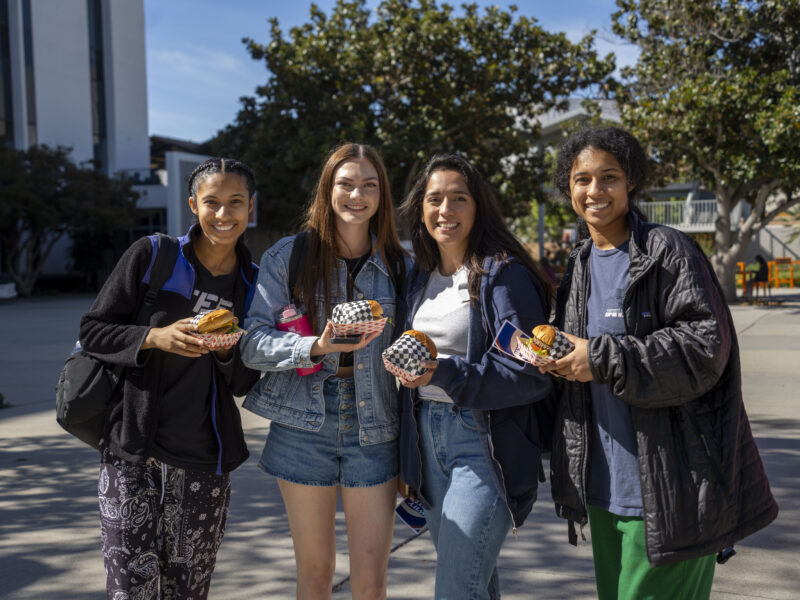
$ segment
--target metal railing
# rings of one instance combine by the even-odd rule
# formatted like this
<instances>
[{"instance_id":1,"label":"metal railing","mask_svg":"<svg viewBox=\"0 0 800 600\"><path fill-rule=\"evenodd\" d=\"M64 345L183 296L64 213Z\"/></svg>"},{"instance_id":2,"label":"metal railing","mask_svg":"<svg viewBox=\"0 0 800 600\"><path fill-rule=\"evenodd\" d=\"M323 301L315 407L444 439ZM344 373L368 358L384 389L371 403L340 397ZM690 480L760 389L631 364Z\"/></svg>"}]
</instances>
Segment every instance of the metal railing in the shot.
<instances>
[{"instance_id":1,"label":"metal railing","mask_svg":"<svg viewBox=\"0 0 800 600\"><path fill-rule=\"evenodd\" d=\"M677 201L663 201L643 202L638 205L649 221L667 225L687 232L704 232L713 231L717 212L716 200ZM732 222L738 222L738 214L732 215Z\"/></svg>"}]
</instances>

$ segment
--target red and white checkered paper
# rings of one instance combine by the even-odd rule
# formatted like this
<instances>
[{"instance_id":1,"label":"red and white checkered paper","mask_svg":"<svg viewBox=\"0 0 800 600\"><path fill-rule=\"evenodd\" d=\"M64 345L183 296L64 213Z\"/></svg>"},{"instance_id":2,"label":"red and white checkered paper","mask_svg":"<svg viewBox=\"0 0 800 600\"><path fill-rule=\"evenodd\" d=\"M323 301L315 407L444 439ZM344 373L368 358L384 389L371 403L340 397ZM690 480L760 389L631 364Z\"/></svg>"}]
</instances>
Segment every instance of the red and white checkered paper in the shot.
<instances>
[{"instance_id":1,"label":"red and white checkered paper","mask_svg":"<svg viewBox=\"0 0 800 600\"><path fill-rule=\"evenodd\" d=\"M189 332L190 334L203 340L206 346L211 350L217 350L230 348L236 345L245 331L242 329L238 329L231 333L226 333L222 334L218 333L208 333L202 334L195 332Z\"/></svg>"},{"instance_id":2,"label":"red and white checkered paper","mask_svg":"<svg viewBox=\"0 0 800 600\"><path fill-rule=\"evenodd\" d=\"M403 380L408 382L412 382L422 376L410 372L403 369L399 367L385 358L383 358L383 362L386 369L393 375Z\"/></svg>"},{"instance_id":3,"label":"red and white checkered paper","mask_svg":"<svg viewBox=\"0 0 800 600\"><path fill-rule=\"evenodd\" d=\"M514 355L523 360L538 367L556 362L552 358L539 355L519 340L514 349Z\"/></svg>"},{"instance_id":4,"label":"red and white checkered paper","mask_svg":"<svg viewBox=\"0 0 800 600\"><path fill-rule=\"evenodd\" d=\"M369 321L354 323L338 323L332 322L334 337L378 333L382 332L388 319L387 316L383 318Z\"/></svg>"}]
</instances>

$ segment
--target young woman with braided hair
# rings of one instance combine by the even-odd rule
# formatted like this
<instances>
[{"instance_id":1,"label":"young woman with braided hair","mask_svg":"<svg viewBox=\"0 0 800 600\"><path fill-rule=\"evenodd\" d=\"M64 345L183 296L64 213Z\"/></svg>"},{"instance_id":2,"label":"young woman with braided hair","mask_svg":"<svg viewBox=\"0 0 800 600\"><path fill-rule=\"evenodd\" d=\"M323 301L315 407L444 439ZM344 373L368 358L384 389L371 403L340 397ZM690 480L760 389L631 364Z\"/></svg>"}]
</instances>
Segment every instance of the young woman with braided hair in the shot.
<instances>
[{"instance_id":1,"label":"young woman with braided hair","mask_svg":"<svg viewBox=\"0 0 800 600\"><path fill-rule=\"evenodd\" d=\"M102 439L99 490L101 532L108 598L206 599L225 525L230 497L230 473L248 457L238 409L232 396L246 394L260 374L243 366L237 347L213 350L191 332L198 330L191 317L203 311L226 307L243 321L258 272L242 239L254 201L255 183L250 168L232 159L212 158L200 164L189 178L189 207L198 219L185 236L171 242L180 245L170 277L157 295L148 323L134 323L142 305L159 246L157 236L142 237L125 252L81 323L80 340L84 350L110 363L125 366L122 394L109 405Z\"/></svg>"}]
</instances>

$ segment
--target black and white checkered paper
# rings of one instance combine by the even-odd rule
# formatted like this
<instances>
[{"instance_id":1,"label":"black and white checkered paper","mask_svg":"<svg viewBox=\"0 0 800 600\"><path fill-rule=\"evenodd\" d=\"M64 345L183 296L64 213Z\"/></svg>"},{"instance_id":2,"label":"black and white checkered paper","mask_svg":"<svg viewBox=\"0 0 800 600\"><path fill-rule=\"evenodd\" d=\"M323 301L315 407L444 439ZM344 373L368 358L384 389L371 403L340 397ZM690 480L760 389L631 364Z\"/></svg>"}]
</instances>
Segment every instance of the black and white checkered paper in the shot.
<instances>
[{"instance_id":1,"label":"black and white checkered paper","mask_svg":"<svg viewBox=\"0 0 800 600\"><path fill-rule=\"evenodd\" d=\"M424 344L409 334L404 334L384 351L382 355L385 367L394 375L406 380L412 380L425 373L427 369L420 366L421 360L432 360L432 356Z\"/></svg>"},{"instance_id":2,"label":"black and white checkered paper","mask_svg":"<svg viewBox=\"0 0 800 600\"><path fill-rule=\"evenodd\" d=\"M335 324L345 324L356 323L373 320L373 315L369 300L358 300L339 304L333 307L331 321Z\"/></svg>"},{"instance_id":3,"label":"black and white checkered paper","mask_svg":"<svg viewBox=\"0 0 800 600\"><path fill-rule=\"evenodd\" d=\"M574 350L574 345L559 331L557 331L555 340L548 355L555 360L559 359Z\"/></svg>"}]
</instances>

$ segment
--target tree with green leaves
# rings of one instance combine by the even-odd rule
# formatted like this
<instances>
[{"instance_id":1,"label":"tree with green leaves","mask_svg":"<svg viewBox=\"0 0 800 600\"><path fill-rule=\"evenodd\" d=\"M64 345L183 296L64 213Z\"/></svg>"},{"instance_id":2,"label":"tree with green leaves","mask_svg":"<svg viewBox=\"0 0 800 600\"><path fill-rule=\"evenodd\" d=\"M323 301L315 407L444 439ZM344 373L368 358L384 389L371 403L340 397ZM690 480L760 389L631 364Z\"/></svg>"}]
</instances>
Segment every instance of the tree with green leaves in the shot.
<instances>
[{"instance_id":1,"label":"tree with green leaves","mask_svg":"<svg viewBox=\"0 0 800 600\"><path fill-rule=\"evenodd\" d=\"M30 296L55 243L65 235L92 228L101 229L128 227L132 222L137 194L131 188L131 184L128 180L110 178L92 169L82 169L69 159L70 149L62 147L33 146L25 151L0 146L0 251L3 269L11 275L21 296Z\"/></svg>"},{"instance_id":2,"label":"tree with green leaves","mask_svg":"<svg viewBox=\"0 0 800 600\"><path fill-rule=\"evenodd\" d=\"M613 14L614 33L639 46L641 53L636 65L623 71L623 83L618 92L623 122L653 152L660 179L696 179L716 195L715 249L710 258L728 300L735 300L735 264L746 244L778 214L800 203L800 14L800 3L793 0L616 0L619 10ZM742 200L753 210L737 227L730 221L733 208Z\"/></svg>"},{"instance_id":3,"label":"tree with green leaves","mask_svg":"<svg viewBox=\"0 0 800 600\"><path fill-rule=\"evenodd\" d=\"M373 144L381 153L392 177L394 198L401 199L428 158L438 152L461 152L477 165L496 188L509 216L526 212L530 201L543 198L542 185L545 181L541 161L532 143L538 135L537 117L552 107L563 107L566 98L606 80L614 67L613 58L598 59L591 35L574 44L562 33L549 33L538 26L535 19L515 16L515 6L507 12L491 6L480 13L476 4L463 5L460 11L434 0L384 0L372 14L363 0L338 1L329 16L312 4L309 22L290 30L287 38L274 18L266 44L246 39L252 58L265 61L269 77L254 97L244 98L236 121L217 135L213 151L243 159L259 173L259 218L267 227L284 232L296 228L325 154L335 145L346 140Z\"/></svg>"}]
</instances>

